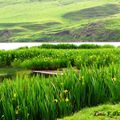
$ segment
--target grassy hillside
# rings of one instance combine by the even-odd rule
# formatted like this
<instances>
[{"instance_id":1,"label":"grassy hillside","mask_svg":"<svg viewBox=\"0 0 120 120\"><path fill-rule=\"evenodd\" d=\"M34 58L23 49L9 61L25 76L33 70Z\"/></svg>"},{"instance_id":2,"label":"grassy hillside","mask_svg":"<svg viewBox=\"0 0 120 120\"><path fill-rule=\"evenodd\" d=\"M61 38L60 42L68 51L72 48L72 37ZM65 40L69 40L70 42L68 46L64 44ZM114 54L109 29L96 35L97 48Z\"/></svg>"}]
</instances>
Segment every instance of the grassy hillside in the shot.
<instances>
[{"instance_id":1,"label":"grassy hillside","mask_svg":"<svg viewBox=\"0 0 120 120\"><path fill-rule=\"evenodd\" d=\"M102 105L97 107L87 108L80 111L72 116L61 119L62 120L120 120L120 104L113 105L109 105L110 104L106 105Z\"/></svg>"},{"instance_id":2,"label":"grassy hillside","mask_svg":"<svg viewBox=\"0 0 120 120\"><path fill-rule=\"evenodd\" d=\"M120 0L0 0L0 42L4 42L31 41L50 41L48 42L59 41L65 42L72 41L120 41L120 7Z\"/></svg>"}]
</instances>

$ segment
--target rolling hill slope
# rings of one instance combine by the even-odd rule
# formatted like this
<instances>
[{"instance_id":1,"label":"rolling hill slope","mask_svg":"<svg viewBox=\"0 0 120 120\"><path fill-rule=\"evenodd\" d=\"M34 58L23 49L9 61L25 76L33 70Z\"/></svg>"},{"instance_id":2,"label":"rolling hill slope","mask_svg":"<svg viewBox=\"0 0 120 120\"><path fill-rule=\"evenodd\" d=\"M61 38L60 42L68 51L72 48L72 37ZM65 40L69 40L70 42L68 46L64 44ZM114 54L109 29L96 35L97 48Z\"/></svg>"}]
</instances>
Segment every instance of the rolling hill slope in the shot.
<instances>
[{"instance_id":1,"label":"rolling hill slope","mask_svg":"<svg viewBox=\"0 0 120 120\"><path fill-rule=\"evenodd\" d=\"M98 41L96 42L103 41L120 41L120 0L0 0L0 42L39 42L61 42L68 42L73 41L71 42L84 41Z\"/></svg>"}]
</instances>

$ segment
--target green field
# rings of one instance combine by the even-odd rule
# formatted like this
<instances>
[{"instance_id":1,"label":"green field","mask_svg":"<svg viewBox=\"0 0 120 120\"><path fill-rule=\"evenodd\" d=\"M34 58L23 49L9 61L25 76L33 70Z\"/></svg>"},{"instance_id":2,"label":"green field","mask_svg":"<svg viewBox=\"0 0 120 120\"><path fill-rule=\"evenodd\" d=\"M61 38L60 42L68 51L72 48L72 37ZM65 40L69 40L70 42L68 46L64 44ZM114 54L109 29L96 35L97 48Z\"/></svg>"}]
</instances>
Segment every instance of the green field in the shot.
<instances>
[{"instance_id":1,"label":"green field","mask_svg":"<svg viewBox=\"0 0 120 120\"><path fill-rule=\"evenodd\" d=\"M120 7L120 0L16 0L0 0L0 42L34 42L45 42L43 41L50 42L55 42L86 41L120 41Z\"/></svg>"},{"instance_id":2,"label":"green field","mask_svg":"<svg viewBox=\"0 0 120 120\"><path fill-rule=\"evenodd\" d=\"M25 47L14 50L0 50L0 120L54 120L58 119L63 120L110 120L119 120L120 118L120 81L120 47L116 47L109 45L100 46L98 45L82 45L78 46L67 44L53 45L49 45L45 45L29 48ZM63 74L53 75L54 76L49 75L45 76L46 75L34 74L31 72L34 70L63 70Z\"/></svg>"}]
</instances>

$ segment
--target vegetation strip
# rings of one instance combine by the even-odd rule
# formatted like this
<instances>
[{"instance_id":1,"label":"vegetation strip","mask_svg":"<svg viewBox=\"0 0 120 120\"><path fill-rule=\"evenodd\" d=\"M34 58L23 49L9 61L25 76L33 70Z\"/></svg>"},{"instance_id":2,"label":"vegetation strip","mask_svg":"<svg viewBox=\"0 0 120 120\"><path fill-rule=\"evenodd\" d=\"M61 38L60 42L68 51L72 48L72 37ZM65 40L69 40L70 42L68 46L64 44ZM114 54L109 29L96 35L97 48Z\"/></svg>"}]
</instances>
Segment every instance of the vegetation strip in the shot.
<instances>
[{"instance_id":1,"label":"vegetation strip","mask_svg":"<svg viewBox=\"0 0 120 120\"><path fill-rule=\"evenodd\" d=\"M42 120L46 119L49 120L59 118L70 114L83 108L89 106L87 107L93 106L107 102L116 103L120 102L120 95L118 91L119 91L120 82L119 77L120 79L120 66L118 65L112 65L108 67L100 67L99 69L95 67L89 68L81 68L81 70L79 74L74 70L70 70L70 69L64 73L64 75L60 75L53 77L48 77L48 78L37 76L30 77L30 76L21 77L17 77L13 80L15 81L4 80L2 84L0 86L0 117L4 120L17 120L15 119L36 120L40 119Z\"/></svg>"},{"instance_id":2,"label":"vegetation strip","mask_svg":"<svg viewBox=\"0 0 120 120\"><path fill-rule=\"evenodd\" d=\"M1 120L17 120L15 119L24 120L39 120L37 119L44 120L53 120L64 117L84 108L89 107L96 106L100 104L112 103L115 104L120 102L120 96L119 92L120 86L120 54L119 56L120 51L119 47L115 48L114 47L110 48L88 49L51 49L53 48L47 49L39 47L33 47L31 48L23 48L15 50L4 51L4 50L0 51L0 65L7 68L13 67L14 68L19 68L22 70L29 69L27 70L42 71L44 68L44 71L50 71L48 70L58 71L64 68L63 75L57 74L59 75L51 76L49 75L46 77L42 75L36 75L26 74L27 72L17 74L17 76L12 78L6 78L1 82L0 87L0 116ZM7 70L7 72L11 70Z\"/></svg>"}]
</instances>

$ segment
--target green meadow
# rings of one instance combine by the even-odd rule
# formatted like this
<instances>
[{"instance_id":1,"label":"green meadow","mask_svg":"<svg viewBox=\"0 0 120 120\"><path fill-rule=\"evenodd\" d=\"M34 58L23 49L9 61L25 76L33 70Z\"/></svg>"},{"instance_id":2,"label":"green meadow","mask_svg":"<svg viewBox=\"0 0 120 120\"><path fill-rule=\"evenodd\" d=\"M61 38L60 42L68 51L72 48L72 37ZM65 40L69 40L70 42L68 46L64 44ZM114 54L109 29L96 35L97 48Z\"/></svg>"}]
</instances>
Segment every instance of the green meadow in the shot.
<instances>
[{"instance_id":1,"label":"green meadow","mask_svg":"<svg viewBox=\"0 0 120 120\"><path fill-rule=\"evenodd\" d=\"M12 0L0 0L0 42L67 42L90 41L95 41L99 42L106 41L104 42L111 41L120 41L120 21L120 1L118 0L16 0L18 1Z\"/></svg>"},{"instance_id":2,"label":"green meadow","mask_svg":"<svg viewBox=\"0 0 120 120\"><path fill-rule=\"evenodd\" d=\"M96 45L84 44L79 46L68 44L61 44L57 45L43 44L45 45L29 48L25 47L14 50L0 50L0 120L57 120L94 120L119 120L120 118L120 80L120 47L115 47L111 45L106 45L102 46ZM44 71L50 71L54 72L55 69L58 73L57 75L34 74L33 71ZM61 75L59 71L63 71Z\"/></svg>"}]
</instances>

